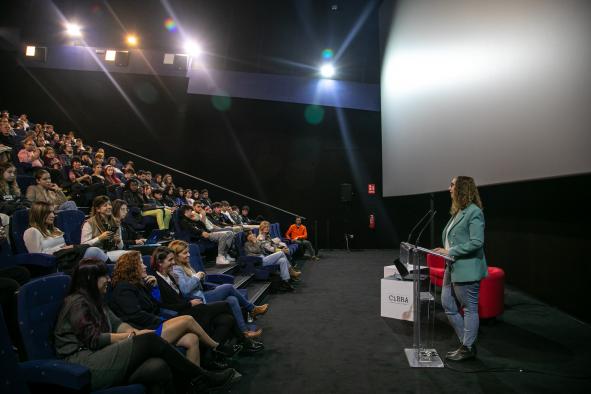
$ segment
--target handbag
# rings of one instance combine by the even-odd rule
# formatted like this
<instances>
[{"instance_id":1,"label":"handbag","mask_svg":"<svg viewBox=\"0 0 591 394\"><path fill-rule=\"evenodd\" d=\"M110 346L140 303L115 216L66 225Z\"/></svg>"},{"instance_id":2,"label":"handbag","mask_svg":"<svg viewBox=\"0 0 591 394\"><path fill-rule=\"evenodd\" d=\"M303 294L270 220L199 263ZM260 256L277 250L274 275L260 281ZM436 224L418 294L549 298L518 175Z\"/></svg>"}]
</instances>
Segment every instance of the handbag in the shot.
<instances>
[{"instance_id":1,"label":"handbag","mask_svg":"<svg viewBox=\"0 0 591 394\"><path fill-rule=\"evenodd\" d=\"M81 244L79 245L75 245L71 248L58 250L53 254L57 260L57 265L58 271L64 272L70 274L73 269L84 256L85 252L91 246L87 244Z\"/></svg>"}]
</instances>

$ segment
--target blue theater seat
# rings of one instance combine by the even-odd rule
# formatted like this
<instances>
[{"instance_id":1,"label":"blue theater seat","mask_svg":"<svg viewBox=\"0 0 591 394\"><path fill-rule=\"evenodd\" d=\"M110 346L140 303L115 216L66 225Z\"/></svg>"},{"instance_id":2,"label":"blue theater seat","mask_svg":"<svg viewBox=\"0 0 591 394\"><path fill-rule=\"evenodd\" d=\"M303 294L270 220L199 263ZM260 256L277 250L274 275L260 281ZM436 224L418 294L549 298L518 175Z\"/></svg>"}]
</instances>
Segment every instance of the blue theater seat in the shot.
<instances>
[{"instance_id":1,"label":"blue theater seat","mask_svg":"<svg viewBox=\"0 0 591 394\"><path fill-rule=\"evenodd\" d=\"M70 277L66 275L56 275L39 278L31 281L19 288L18 301L18 309L19 323L25 351L29 361L19 364L26 372L27 381L39 384L56 385L72 390L87 391L90 386L90 373L87 367L57 359L52 339L54 326L65 297L69 289ZM131 385L123 387L116 387L106 390L101 390L102 393L144 393L144 387L140 385Z\"/></svg>"},{"instance_id":2,"label":"blue theater seat","mask_svg":"<svg viewBox=\"0 0 591 394\"><path fill-rule=\"evenodd\" d=\"M85 214L80 210L67 210L58 212L56 219L56 226L64 232L64 237L66 244L71 245L76 245L80 244L81 240L81 234L82 226L85 220Z\"/></svg>"}]
</instances>

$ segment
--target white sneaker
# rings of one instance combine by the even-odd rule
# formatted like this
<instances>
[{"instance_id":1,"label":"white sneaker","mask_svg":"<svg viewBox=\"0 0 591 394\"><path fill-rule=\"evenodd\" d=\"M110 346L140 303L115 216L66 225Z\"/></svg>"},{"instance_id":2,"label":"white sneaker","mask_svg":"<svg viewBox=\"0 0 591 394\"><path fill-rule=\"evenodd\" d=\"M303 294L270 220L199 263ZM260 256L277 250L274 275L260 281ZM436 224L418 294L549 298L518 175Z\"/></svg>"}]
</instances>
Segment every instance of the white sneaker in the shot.
<instances>
[{"instance_id":1,"label":"white sneaker","mask_svg":"<svg viewBox=\"0 0 591 394\"><path fill-rule=\"evenodd\" d=\"M216 265L229 265L230 263L224 256L218 255L216 259Z\"/></svg>"},{"instance_id":2,"label":"white sneaker","mask_svg":"<svg viewBox=\"0 0 591 394\"><path fill-rule=\"evenodd\" d=\"M230 262L234 262L237 260L228 255L227 256L226 254L225 259Z\"/></svg>"}]
</instances>

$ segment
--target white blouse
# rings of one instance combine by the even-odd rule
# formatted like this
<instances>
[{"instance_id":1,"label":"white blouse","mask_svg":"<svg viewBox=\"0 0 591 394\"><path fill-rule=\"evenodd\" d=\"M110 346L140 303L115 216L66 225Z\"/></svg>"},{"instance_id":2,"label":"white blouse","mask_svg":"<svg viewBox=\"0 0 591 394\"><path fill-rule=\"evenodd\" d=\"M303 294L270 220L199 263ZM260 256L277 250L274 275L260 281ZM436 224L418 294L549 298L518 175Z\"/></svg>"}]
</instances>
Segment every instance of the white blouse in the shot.
<instances>
[{"instance_id":1,"label":"white blouse","mask_svg":"<svg viewBox=\"0 0 591 394\"><path fill-rule=\"evenodd\" d=\"M23 237L26 248L29 253L37 253L52 254L64 247L66 244L63 235L45 237L37 228L29 227L24 233Z\"/></svg>"}]
</instances>

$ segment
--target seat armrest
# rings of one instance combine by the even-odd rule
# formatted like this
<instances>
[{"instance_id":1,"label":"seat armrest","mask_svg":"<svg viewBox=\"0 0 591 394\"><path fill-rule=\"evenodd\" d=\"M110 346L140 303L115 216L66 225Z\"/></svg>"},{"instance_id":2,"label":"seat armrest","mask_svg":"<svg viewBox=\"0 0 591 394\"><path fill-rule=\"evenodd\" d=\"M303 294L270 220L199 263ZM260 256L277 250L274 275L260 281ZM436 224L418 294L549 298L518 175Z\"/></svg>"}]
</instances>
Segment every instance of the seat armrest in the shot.
<instances>
[{"instance_id":1,"label":"seat armrest","mask_svg":"<svg viewBox=\"0 0 591 394\"><path fill-rule=\"evenodd\" d=\"M91 375L89 370L84 366L57 359L45 359L41 360L33 360L20 363L19 366L23 371L27 382L35 384L49 384L64 387L78 391L90 386L91 382Z\"/></svg>"}]
</instances>

